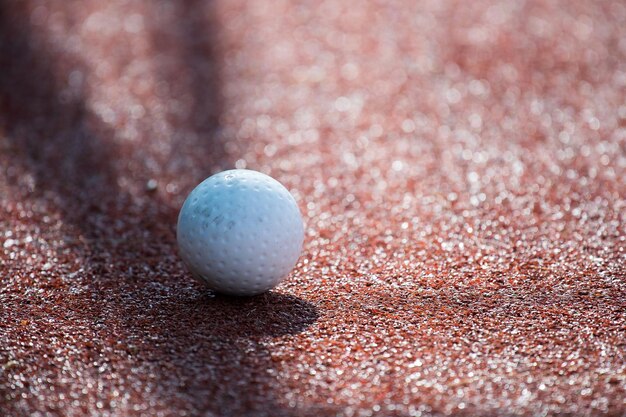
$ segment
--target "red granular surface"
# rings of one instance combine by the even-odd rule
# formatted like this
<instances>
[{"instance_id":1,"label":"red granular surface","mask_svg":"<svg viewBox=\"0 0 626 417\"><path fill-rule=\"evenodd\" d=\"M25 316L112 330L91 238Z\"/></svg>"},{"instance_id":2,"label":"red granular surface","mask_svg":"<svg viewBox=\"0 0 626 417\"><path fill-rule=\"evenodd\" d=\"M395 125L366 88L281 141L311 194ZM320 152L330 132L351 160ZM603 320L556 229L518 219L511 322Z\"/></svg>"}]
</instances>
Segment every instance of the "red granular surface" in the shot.
<instances>
[{"instance_id":1,"label":"red granular surface","mask_svg":"<svg viewBox=\"0 0 626 417\"><path fill-rule=\"evenodd\" d=\"M0 10L0 416L455 416L626 415L626 4L622 1L321 1L245 0L193 1L3 0ZM207 175L234 166L260 170L287 184L302 209L308 233L302 258L284 284L267 294L247 300L219 297L192 280L177 256L174 221L185 195Z\"/></svg>"}]
</instances>

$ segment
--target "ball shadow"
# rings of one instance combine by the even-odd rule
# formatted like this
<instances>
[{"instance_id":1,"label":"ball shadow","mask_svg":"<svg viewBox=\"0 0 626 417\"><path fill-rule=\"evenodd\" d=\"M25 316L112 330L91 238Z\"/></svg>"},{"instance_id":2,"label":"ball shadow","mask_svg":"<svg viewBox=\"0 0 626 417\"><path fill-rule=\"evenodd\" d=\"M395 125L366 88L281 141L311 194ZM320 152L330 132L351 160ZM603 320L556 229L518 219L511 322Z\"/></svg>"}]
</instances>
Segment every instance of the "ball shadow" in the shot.
<instances>
[{"instance_id":1,"label":"ball shadow","mask_svg":"<svg viewBox=\"0 0 626 417\"><path fill-rule=\"evenodd\" d=\"M195 290L186 297L176 296L152 305L148 313L152 322L158 324L157 331L175 343L184 343L186 339L198 334L205 336L216 336L224 340L245 338L250 339L273 338L297 334L305 330L317 320L319 313L314 305L296 296L274 292L270 292L252 297L233 297L221 295L215 295L209 291L201 289L199 293ZM131 320L128 324L134 326Z\"/></svg>"}]
</instances>

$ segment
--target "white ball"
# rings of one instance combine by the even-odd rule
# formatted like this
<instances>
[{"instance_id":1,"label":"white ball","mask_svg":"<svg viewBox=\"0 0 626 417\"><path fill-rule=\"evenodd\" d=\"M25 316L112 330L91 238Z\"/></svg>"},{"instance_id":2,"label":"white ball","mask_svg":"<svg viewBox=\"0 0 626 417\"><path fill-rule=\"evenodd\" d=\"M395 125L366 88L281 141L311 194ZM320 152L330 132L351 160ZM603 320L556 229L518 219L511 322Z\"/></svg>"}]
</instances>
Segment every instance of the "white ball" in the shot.
<instances>
[{"instance_id":1,"label":"white ball","mask_svg":"<svg viewBox=\"0 0 626 417\"><path fill-rule=\"evenodd\" d=\"M297 205L293 197L283 185L267 175L251 170L236 169L222 172L210 177L197 186L186 199L179 215L177 229L177 239L181 258L196 278L217 292L230 295L250 296L262 293L276 286L294 267L301 253L304 235L303 221Z\"/></svg>"}]
</instances>

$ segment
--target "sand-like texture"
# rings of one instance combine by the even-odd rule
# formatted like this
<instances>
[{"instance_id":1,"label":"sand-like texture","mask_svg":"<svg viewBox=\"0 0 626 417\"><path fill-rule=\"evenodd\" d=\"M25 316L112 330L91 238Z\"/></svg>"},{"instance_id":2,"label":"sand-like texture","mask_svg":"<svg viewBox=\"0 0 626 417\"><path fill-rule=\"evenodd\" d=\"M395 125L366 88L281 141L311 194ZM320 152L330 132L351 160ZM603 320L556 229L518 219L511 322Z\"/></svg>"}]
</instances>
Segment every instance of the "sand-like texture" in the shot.
<instances>
[{"instance_id":1,"label":"sand-like texture","mask_svg":"<svg viewBox=\"0 0 626 417\"><path fill-rule=\"evenodd\" d=\"M5 0L0 3L0 413L1 417L49 416L305 416L626 416L626 4L622 1L322 1L242 0L196 1ZM194 281L177 256L174 223L185 195L207 175L232 167L255 169L272 175L292 190L307 223L304 253L292 274L274 291L250 300L218 297Z\"/></svg>"}]
</instances>

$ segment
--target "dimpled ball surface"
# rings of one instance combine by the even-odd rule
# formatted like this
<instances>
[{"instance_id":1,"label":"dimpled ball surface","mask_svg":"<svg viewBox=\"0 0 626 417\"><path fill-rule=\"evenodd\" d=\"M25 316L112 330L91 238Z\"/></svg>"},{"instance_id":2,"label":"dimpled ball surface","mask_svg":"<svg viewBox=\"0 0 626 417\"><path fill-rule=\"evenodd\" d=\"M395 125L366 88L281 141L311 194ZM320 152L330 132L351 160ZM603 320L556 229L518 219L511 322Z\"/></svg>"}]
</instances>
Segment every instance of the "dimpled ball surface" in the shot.
<instances>
[{"instance_id":1,"label":"dimpled ball surface","mask_svg":"<svg viewBox=\"0 0 626 417\"><path fill-rule=\"evenodd\" d=\"M301 252L304 234L302 218L294 198L284 186L272 178L256 171L238 169L221 172L206 179L191 192L184 203L178 218L177 237L181 257L194 276L217 292L230 295L248 296L262 293L276 286L293 268Z\"/></svg>"}]
</instances>

